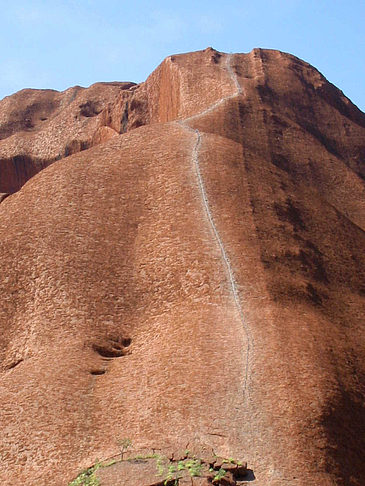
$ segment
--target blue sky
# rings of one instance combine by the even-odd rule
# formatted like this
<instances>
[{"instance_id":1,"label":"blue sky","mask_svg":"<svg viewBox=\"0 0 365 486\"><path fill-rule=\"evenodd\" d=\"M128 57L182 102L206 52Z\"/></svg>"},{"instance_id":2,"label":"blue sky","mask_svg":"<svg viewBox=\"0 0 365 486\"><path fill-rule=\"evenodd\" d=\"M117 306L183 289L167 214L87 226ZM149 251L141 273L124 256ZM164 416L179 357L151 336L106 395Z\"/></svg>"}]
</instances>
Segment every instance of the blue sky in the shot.
<instances>
[{"instance_id":1,"label":"blue sky","mask_svg":"<svg viewBox=\"0 0 365 486\"><path fill-rule=\"evenodd\" d=\"M0 98L25 87L63 89L75 85L87 86L97 81L143 81L158 64L168 55L202 49L211 46L224 52L248 52L254 47L272 48L292 53L317 67L328 79L339 87L361 109L365 112L365 0L286 0L226 1L205 0L176 2L171 1L107 0L12 0L0 0L2 27L0 33L1 48L0 65Z\"/></svg>"}]
</instances>

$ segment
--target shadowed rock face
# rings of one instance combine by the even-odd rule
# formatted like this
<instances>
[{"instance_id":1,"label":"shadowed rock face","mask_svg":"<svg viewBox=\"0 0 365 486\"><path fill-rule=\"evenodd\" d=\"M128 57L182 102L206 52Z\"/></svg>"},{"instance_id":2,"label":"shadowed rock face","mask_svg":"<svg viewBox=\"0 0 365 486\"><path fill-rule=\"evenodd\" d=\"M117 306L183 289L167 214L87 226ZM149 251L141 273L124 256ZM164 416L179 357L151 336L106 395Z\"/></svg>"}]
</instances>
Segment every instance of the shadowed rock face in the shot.
<instances>
[{"instance_id":1,"label":"shadowed rock face","mask_svg":"<svg viewBox=\"0 0 365 486\"><path fill-rule=\"evenodd\" d=\"M256 49L248 54L227 55L210 49L167 58L140 86L129 83L99 83L87 89L73 88L64 92L25 90L0 101L0 263L1 397L0 478L4 484L65 485L83 468L119 453L121 443L130 438L134 452L209 448L222 457L244 457L259 485L331 485L360 486L365 483L364 451L364 265L365 223L364 200L365 115L315 69L296 57L276 51ZM117 484L113 469L99 474L104 486Z\"/></svg>"}]
</instances>

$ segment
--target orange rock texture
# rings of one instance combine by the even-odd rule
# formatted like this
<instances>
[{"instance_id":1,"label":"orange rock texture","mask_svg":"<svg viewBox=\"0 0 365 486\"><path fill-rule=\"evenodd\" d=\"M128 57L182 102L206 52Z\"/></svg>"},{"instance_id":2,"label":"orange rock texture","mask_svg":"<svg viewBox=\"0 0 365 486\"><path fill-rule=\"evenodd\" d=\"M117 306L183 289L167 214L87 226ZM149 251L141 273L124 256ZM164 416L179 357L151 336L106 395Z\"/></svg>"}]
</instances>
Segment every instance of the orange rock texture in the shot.
<instances>
[{"instance_id":1,"label":"orange rock texture","mask_svg":"<svg viewBox=\"0 0 365 486\"><path fill-rule=\"evenodd\" d=\"M67 486L85 466L120 454L120 445L130 440L133 452L209 449L218 456L244 458L251 472L250 480L261 486L362 486L365 482L364 384L365 380L364 296L365 192L364 186L365 115L313 67L289 54L256 48L248 54L226 54L211 49L167 58L144 83L98 83L86 89L74 87L64 92L24 90L0 101L0 377L0 481L7 485ZM100 472L101 486L143 484L121 478L117 468Z\"/></svg>"}]
</instances>

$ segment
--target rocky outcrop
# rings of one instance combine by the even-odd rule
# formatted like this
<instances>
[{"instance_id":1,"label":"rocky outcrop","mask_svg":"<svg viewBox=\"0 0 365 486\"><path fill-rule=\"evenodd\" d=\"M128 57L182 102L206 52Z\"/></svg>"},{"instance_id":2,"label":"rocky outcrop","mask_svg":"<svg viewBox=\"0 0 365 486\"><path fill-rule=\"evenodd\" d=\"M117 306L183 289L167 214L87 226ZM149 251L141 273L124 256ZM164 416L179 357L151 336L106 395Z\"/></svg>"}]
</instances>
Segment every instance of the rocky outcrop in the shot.
<instances>
[{"instance_id":1,"label":"rocky outcrop","mask_svg":"<svg viewBox=\"0 0 365 486\"><path fill-rule=\"evenodd\" d=\"M1 425L0 453L4 467L0 469L0 479L6 484L62 485L72 481L81 470L119 453L119 443L131 442L136 450L180 450L207 447L223 458L244 457L259 485L306 484L361 486L365 478L363 459L364 387L364 258L365 228L363 163L365 132L365 116L314 68L287 53L257 49L248 54L229 55L208 49L199 52L168 57L142 85L99 84L87 89L73 88L65 92L21 92L2 101L0 156L7 168L0 192L13 193L0 204L0 293ZM10 118L11 101L24 99ZM26 116L18 114L19 106L34 106Z\"/></svg>"},{"instance_id":2,"label":"rocky outcrop","mask_svg":"<svg viewBox=\"0 0 365 486\"><path fill-rule=\"evenodd\" d=\"M135 106L137 102L133 98L134 90L138 87L133 83L118 83L97 83L86 89L79 87L71 88L62 93L51 90L35 90L25 89L0 101L0 165L1 169L0 190L12 193L17 191L28 179L55 161L79 152L106 141L130 128L145 123Z\"/></svg>"},{"instance_id":3,"label":"rocky outcrop","mask_svg":"<svg viewBox=\"0 0 365 486\"><path fill-rule=\"evenodd\" d=\"M244 481L252 481L255 476L247 469L247 463L232 458L228 459L216 456L213 452L202 457L187 450L183 452L175 451L167 455L155 451L136 454L131 452L127 455L122 453L120 457L111 458L107 461L99 462L81 473L69 485L74 486L89 482L100 483L106 486L171 486L178 485L200 486L219 485L234 486Z\"/></svg>"}]
</instances>

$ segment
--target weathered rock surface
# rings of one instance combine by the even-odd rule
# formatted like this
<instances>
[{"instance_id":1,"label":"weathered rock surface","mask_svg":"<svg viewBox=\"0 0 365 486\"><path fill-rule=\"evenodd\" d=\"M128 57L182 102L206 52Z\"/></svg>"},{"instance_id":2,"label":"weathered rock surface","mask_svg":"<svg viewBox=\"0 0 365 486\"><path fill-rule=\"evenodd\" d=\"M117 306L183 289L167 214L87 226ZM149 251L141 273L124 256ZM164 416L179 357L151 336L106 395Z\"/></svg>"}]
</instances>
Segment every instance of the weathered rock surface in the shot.
<instances>
[{"instance_id":1,"label":"weathered rock surface","mask_svg":"<svg viewBox=\"0 0 365 486\"><path fill-rule=\"evenodd\" d=\"M63 93L26 90L4 99L0 105L0 193L14 193L0 203L0 351L1 367L0 400L0 479L4 484L65 485L97 460L118 454L120 441L131 439L134 450L209 448L222 457L244 457L259 485L364 485L364 283L365 205L364 188L365 116L314 68L286 53L257 49L248 54L227 55L208 49L167 58L143 84L97 84L87 89L73 88Z\"/></svg>"},{"instance_id":2,"label":"weathered rock surface","mask_svg":"<svg viewBox=\"0 0 365 486\"><path fill-rule=\"evenodd\" d=\"M137 86L133 83L118 83L97 83L86 89L76 86L61 93L53 90L41 90L25 89L0 101L0 164L1 170L0 191L14 193L30 178L55 161L89 148L123 132L129 127L143 123L132 116L128 119L128 102Z\"/></svg>"}]
</instances>

